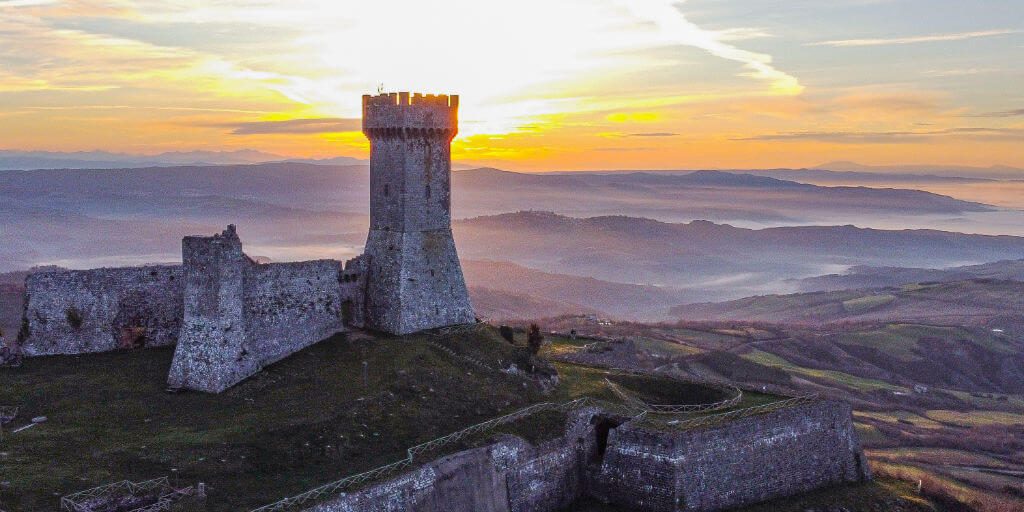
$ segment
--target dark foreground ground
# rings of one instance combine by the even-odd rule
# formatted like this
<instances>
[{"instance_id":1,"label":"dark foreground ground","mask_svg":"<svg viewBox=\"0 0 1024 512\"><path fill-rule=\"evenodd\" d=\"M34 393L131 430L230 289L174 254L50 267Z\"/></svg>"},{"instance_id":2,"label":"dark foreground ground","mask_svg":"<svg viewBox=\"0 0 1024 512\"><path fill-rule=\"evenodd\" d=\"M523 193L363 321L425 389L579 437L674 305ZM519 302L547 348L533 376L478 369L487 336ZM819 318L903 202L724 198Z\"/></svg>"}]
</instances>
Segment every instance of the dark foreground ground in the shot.
<instances>
[{"instance_id":1,"label":"dark foreground ground","mask_svg":"<svg viewBox=\"0 0 1024 512\"><path fill-rule=\"evenodd\" d=\"M491 327L473 332L432 337L420 335L403 338L358 335L334 337L284 360L221 395L165 392L165 377L173 354L170 348L78 356L62 356L28 359L21 368L0 368L0 405L19 405L20 415L5 428L0 446L0 509L12 511L56 510L61 495L124 479L143 480L166 475L181 486L205 481L209 493L204 512L248 510L402 457L405 448L539 401L565 401L585 394L615 400L603 381L609 374L599 369L560 363L552 367L541 361L530 361L523 349L504 342ZM877 484L819 492L821 503L842 498L843 503L864 504L849 510L878 510L874 504L909 503L903 488L887 481ZM565 416L544 414L506 426L500 432L515 433L535 442L560 434ZM537 366L540 373L557 368L561 384L546 396L536 383L495 370L513 361ZM714 391L695 389L666 390L663 382L623 379L639 394L683 400ZM434 347L428 341L441 342L461 356L470 356L492 368L477 366ZM771 510L805 510L804 501L783 500ZM771 396L748 392L741 407L771 400ZM10 433L36 416L47 416L47 421L25 431ZM481 436L449 448L449 452L486 441ZM584 505L576 510L608 510Z\"/></svg>"}]
</instances>

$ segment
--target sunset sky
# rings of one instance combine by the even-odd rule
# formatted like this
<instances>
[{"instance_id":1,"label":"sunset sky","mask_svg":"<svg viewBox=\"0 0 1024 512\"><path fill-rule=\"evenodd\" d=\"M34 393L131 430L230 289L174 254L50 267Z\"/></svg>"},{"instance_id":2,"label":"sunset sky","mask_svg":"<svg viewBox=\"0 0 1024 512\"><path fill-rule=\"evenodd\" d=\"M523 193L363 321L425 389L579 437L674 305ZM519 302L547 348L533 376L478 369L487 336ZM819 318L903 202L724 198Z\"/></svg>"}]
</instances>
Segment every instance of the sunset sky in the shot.
<instances>
[{"instance_id":1,"label":"sunset sky","mask_svg":"<svg viewBox=\"0 0 1024 512\"><path fill-rule=\"evenodd\" d=\"M0 0L0 150L105 151L148 154L170 151L255 149L294 157L367 156L367 140L358 132L360 95L383 89L461 94L461 132L454 145L457 161L526 170L800 167L841 159L873 164L1024 165L1024 5L1018 0L657 0L243 1L90 1Z\"/></svg>"}]
</instances>

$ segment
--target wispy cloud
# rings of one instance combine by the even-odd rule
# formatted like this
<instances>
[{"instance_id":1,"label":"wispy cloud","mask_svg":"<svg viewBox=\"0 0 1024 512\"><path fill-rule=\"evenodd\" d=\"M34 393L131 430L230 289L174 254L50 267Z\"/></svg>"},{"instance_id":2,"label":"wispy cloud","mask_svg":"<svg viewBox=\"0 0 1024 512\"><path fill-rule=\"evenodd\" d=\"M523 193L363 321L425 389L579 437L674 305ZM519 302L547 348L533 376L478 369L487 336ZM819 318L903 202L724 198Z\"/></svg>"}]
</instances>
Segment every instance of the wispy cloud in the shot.
<instances>
[{"instance_id":1,"label":"wispy cloud","mask_svg":"<svg viewBox=\"0 0 1024 512\"><path fill-rule=\"evenodd\" d=\"M679 135L678 133L666 132L648 132L646 133L634 133L624 135L630 137L671 137Z\"/></svg>"},{"instance_id":2,"label":"wispy cloud","mask_svg":"<svg viewBox=\"0 0 1024 512\"><path fill-rule=\"evenodd\" d=\"M990 30L926 35L920 36L885 38L833 40L810 43L811 46L856 47L926 43L933 42L956 41L1017 33L1020 31L1007 29Z\"/></svg>"},{"instance_id":3,"label":"wispy cloud","mask_svg":"<svg viewBox=\"0 0 1024 512\"><path fill-rule=\"evenodd\" d=\"M968 117L980 117L1003 118L1013 117L1024 116L1024 108L1020 109L1001 111L987 112L970 116Z\"/></svg>"},{"instance_id":4,"label":"wispy cloud","mask_svg":"<svg viewBox=\"0 0 1024 512\"><path fill-rule=\"evenodd\" d=\"M352 132L361 130L361 120L357 118L314 118L312 119L297 119L277 121L263 121L222 124L216 125L232 129L230 133L237 135L272 134L307 134Z\"/></svg>"},{"instance_id":5,"label":"wispy cloud","mask_svg":"<svg viewBox=\"0 0 1024 512\"><path fill-rule=\"evenodd\" d=\"M948 136L957 136L976 139L989 140L1024 140L1024 129L975 127L958 127L946 129L929 131L819 131L793 132L762 135L732 139L740 141L813 141L846 144L892 144L921 142L935 137Z\"/></svg>"},{"instance_id":6,"label":"wispy cloud","mask_svg":"<svg viewBox=\"0 0 1024 512\"><path fill-rule=\"evenodd\" d=\"M58 0L0 0L0 8L11 7L32 7L44 5L56 4Z\"/></svg>"},{"instance_id":7,"label":"wispy cloud","mask_svg":"<svg viewBox=\"0 0 1024 512\"><path fill-rule=\"evenodd\" d=\"M772 56L742 49L726 42L731 38L735 40L737 34L730 35L729 31L715 31L703 29L692 22L678 9L676 0L619 0L620 4L639 18L653 23L658 27L663 38L667 41L694 47L704 50L717 57L741 63L748 71L745 75L769 82L774 92L786 94L798 94L804 90L797 78L774 67Z\"/></svg>"}]
</instances>

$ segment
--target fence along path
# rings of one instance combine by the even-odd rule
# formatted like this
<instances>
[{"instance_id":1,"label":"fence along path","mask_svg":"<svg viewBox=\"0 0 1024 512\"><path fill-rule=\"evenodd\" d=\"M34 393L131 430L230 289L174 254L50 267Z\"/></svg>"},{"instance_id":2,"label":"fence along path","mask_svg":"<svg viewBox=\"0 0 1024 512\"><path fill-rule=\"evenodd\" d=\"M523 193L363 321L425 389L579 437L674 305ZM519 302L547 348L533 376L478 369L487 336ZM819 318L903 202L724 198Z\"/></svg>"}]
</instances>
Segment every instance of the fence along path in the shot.
<instances>
[{"instance_id":1,"label":"fence along path","mask_svg":"<svg viewBox=\"0 0 1024 512\"><path fill-rule=\"evenodd\" d=\"M126 512L161 512L169 510L176 501L192 494L193 490L191 486L181 489L175 489L169 484L168 477L164 477L138 482L134 482L127 480L106 484L67 495L61 498L60 507L63 512L94 512L95 507L102 506L114 496L126 494L133 497L141 494L158 492L157 500L153 503L129 510Z\"/></svg>"},{"instance_id":2,"label":"fence along path","mask_svg":"<svg viewBox=\"0 0 1024 512\"><path fill-rule=\"evenodd\" d=\"M736 405L743 397L742 391L734 387L730 387L735 393L731 397L717 402L702 404L650 404L632 395L605 377L605 382L615 395L625 402L629 403L638 408L654 414L678 414L707 412L725 409Z\"/></svg>"}]
</instances>

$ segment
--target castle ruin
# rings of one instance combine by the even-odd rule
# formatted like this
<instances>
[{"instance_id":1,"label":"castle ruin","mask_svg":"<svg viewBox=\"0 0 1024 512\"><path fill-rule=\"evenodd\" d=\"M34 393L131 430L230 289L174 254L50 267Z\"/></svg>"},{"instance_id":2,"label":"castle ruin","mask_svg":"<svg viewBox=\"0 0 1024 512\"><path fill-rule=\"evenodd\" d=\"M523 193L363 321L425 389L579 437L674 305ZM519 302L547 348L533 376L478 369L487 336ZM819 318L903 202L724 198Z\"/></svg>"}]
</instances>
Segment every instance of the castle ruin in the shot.
<instances>
[{"instance_id":1,"label":"castle ruin","mask_svg":"<svg viewBox=\"0 0 1024 512\"><path fill-rule=\"evenodd\" d=\"M182 264L36 273L26 279L26 303L20 345L24 355L76 354L146 346L177 345L168 379L169 387L218 393L259 371L263 367L330 336L354 328L366 328L399 335L475 321L451 230L451 141L457 133L459 96L410 94L405 92L363 97L363 130L371 144L370 173L371 190L370 225L364 254L345 262L333 260L260 264L247 256L233 224L216 236L186 236L182 243Z\"/></svg>"}]
</instances>

